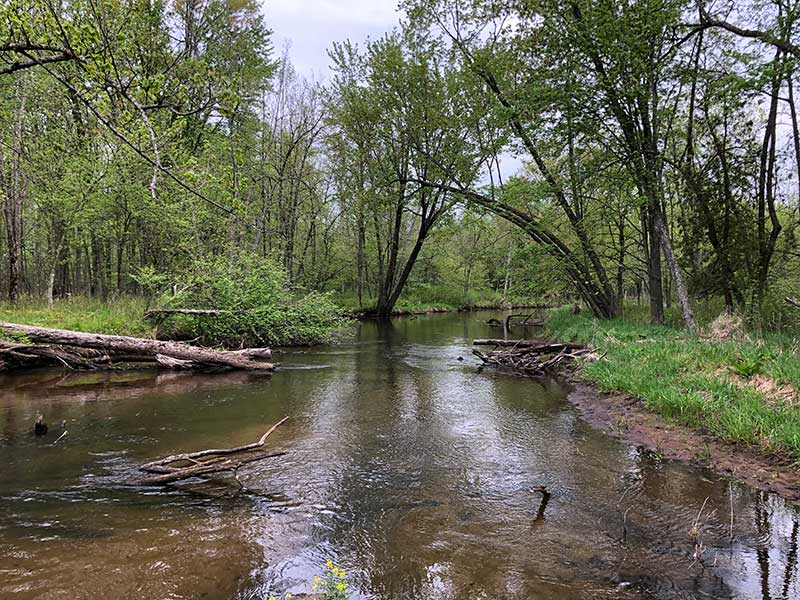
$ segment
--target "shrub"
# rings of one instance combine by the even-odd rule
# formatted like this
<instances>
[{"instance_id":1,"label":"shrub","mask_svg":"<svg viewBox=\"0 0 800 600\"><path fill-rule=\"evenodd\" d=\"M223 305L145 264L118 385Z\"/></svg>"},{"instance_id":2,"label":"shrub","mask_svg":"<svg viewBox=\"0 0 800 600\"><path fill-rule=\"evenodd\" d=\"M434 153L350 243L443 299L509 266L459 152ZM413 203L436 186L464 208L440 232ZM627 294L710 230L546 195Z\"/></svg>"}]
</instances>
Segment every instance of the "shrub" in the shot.
<instances>
[{"instance_id":1,"label":"shrub","mask_svg":"<svg viewBox=\"0 0 800 600\"><path fill-rule=\"evenodd\" d=\"M266 345L306 345L324 341L346 322L341 311L326 294L291 289L285 272L270 259L249 255L243 255L233 260L217 257L194 264L192 271L179 279L178 292L163 299L163 304L170 308L208 309L223 311L221 315L209 316L176 315L162 323L162 332L174 337L198 338L205 344L220 344L228 347Z\"/></svg>"}]
</instances>

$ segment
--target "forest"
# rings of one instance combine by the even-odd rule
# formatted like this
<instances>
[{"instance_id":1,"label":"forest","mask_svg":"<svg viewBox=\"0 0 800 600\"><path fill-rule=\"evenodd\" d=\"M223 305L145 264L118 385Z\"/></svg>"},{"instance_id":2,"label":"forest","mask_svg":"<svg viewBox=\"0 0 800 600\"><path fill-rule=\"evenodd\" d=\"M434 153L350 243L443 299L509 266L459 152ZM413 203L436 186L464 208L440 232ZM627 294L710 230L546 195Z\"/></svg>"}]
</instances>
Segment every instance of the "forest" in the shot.
<instances>
[{"instance_id":1,"label":"forest","mask_svg":"<svg viewBox=\"0 0 800 600\"><path fill-rule=\"evenodd\" d=\"M331 80L321 83L296 74L287 54L273 47L272 34L256 0L13 0L0 7L0 197L4 235L0 247L0 290L9 302L86 297L112 302L129 297L156 297L168 291L196 290L190 299L175 298L171 304L213 309L227 301L196 286L211 271L267 269L290 294L320 293L346 307L387 315L403 300L454 305L581 301L594 316L605 319L624 314L626 301L649 305L649 318L659 324L674 304L687 328L695 329L697 305L738 312L758 326L777 328L796 326L800 312L791 302L800 294L796 237L800 199L800 136L793 80L800 49L793 42L799 6L784 0L760 3L647 0L627 3L407 1L398 27L378 39L339 42L330 49ZM513 174L500 169L511 156L521 165Z\"/></svg>"},{"instance_id":2,"label":"forest","mask_svg":"<svg viewBox=\"0 0 800 600\"><path fill-rule=\"evenodd\" d=\"M0 0L0 448L5 466L0 471L0 596L24 600L58 597L369 600L477 598L602 598L749 597L774 600L800 597L800 243L800 129L794 75L800 59L800 0L400 0L359 4L344 0ZM326 46L327 70L313 74L299 65L272 6L289 9L309 36L339 36ZM363 27L390 2L391 24Z\"/></svg>"}]
</instances>

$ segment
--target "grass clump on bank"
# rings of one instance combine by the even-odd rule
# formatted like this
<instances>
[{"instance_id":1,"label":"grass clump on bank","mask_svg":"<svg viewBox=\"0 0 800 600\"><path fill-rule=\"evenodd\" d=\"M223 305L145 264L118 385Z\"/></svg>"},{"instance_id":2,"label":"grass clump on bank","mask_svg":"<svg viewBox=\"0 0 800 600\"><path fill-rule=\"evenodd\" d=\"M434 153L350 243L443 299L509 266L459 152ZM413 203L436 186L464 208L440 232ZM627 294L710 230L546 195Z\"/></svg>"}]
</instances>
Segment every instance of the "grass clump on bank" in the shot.
<instances>
[{"instance_id":1,"label":"grass clump on bank","mask_svg":"<svg viewBox=\"0 0 800 600\"><path fill-rule=\"evenodd\" d=\"M632 318L603 321L582 315L573 316L567 308L551 312L547 326L549 334L560 341L592 343L603 356L602 360L586 364L582 371L586 379L594 383L603 391L627 393L640 399L649 410L680 423L705 430L724 440L758 447L764 452L784 456L800 462L800 403L797 392L800 388L800 360L793 339L776 335L756 338L745 335L719 338L708 334L690 336L683 330L667 326L653 326Z\"/></svg>"}]
</instances>

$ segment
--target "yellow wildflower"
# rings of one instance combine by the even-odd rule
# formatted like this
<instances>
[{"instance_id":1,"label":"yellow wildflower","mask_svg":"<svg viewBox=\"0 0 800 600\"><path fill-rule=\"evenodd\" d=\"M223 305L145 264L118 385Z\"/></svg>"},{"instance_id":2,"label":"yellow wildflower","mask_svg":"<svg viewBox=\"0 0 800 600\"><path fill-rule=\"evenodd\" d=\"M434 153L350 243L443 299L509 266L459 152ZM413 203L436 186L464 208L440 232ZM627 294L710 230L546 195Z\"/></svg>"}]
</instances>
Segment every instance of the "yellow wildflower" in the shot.
<instances>
[{"instance_id":1,"label":"yellow wildflower","mask_svg":"<svg viewBox=\"0 0 800 600\"><path fill-rule=\"evenodd\" d=\"M328 569L332 569L334 565L333 564L332 560L329 559L326 563L326 565Z\"/></svg>"}]
</instances>

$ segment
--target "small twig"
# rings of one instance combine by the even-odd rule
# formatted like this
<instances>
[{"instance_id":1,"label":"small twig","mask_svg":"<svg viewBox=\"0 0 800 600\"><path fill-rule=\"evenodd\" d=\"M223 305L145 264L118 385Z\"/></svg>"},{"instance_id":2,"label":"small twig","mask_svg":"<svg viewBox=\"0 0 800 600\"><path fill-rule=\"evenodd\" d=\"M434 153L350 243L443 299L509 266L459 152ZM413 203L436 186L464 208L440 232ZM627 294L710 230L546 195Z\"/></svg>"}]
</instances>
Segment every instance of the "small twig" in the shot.
<instances>
[{"instance_id":1,"label":"small twig","mask_svg":"<svg viewBox=\"0 0 800 600\"><path fill-rule=\"evenodd\" d=\"M733 532L734 522L734 514L733 497L732 480L729 480L729 486L730 508L730 523L729 538L729 542L732 543L734 538Z\"/></svg>"},{"instance_id":2,"label":"small twig","mask_svg":"<svg viewBox=\"0 0 800 600\"><path fill-rule=\"evenodd\" d=\"M697 528L699 521L700 518L704 509L709 498L708 496L707 496L704 501L698 514L694 524L694 528Z\"/></svg>"}]
</instances>

